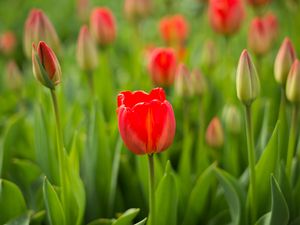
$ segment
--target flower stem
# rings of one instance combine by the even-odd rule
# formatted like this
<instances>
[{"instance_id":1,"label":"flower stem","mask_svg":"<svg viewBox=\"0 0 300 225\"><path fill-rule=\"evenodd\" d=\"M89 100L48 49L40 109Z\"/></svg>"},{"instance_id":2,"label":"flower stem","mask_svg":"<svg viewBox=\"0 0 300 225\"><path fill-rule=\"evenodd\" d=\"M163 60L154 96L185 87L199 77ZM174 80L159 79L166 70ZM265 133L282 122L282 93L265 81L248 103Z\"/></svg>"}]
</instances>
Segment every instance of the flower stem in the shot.
<instances>
[{"instance_id":1,"label":"flower stem","mask_svg":"<svg viewBox=\"0 0 300 225\"><path fill-rule=\"evenodd\" d=\"M255 197L256 189L256 184L255 165L255 157L254 142L253 135L252 122L251 105L246 105L245 107L246 121L246 129L247 143L248 157L248 161L250 169L249 171L250 175L250 192L251 190L250 197L250 206L252 211L251 216L252 221L256 221L256 201Z\"/></svg>"},{"instance_id":2,"label":"flower stem","mask_svg":"<svg viewBox=\"0 0 300 225\"><path fill-rule=\"evenodd\" d=\"M290 131L288 146L288 151L286 168L286 172L288 177L291 177L292 169L292 164L294 153L296 142L297 123L299 111L299 109L298 105L294 104L293 107L291 124Z\"/></svg>"},{"instance_id":3,"label":"flower stem","mask_svg":"<svg viewBox=\"0 0 300 225\"><path fill-rule=\"evenodd\" d=\"M63 190L64 186L63 159L63 153L64 149L63 138L60 120L58 103L57 98L55 91L56 90L51 90L51 94L52 100L55 116L57 132L57 145L58 145L56 149L57 149L58 165L59 175L59 179L61 190L61 198L63 205L64 203L64 194Z\"/></svg>"},{"instance_id":4,"label":"flower stem","mask_svg":"<svg viewBox=\"0 0 300 225\"><path fill-rule=\"evenodd\" d=\"M155 180L154 163L154 156L153 154L149 154L148 156L149 174L149 211L149 220L151 225L155 225L156 224L155 221Z\"/></svg>"},{"instance_id":5,"label":"flower stem","mask_svg":"<svg viewBox=\"0 0 300 225\"><path fill-rule=\"evenodd\" d=\"M93 72L91 71L87 71L88 84L89 86L92 97L93 99L95 95L94 81L93 76Z\"/></svg>"}]
</instances>

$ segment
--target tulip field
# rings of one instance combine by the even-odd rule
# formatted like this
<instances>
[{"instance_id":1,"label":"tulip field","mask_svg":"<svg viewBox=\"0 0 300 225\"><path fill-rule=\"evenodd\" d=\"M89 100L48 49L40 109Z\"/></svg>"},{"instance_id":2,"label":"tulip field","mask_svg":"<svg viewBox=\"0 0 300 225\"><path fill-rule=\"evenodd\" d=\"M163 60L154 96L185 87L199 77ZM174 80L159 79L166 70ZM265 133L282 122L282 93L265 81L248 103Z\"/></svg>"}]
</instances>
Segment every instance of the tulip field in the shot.
<instances>
[{"instance_id":1,"label":"tulip field","mask_svg":"<svg viewBox=\"0 0 300 225\"><path fill-rule=\"evenodd\" d=\"M300 62L297 58L300 54L300 0L62 0L58 1L42 0L0 0L0 225L300 225Z\"/></svg>"}]
</instances>

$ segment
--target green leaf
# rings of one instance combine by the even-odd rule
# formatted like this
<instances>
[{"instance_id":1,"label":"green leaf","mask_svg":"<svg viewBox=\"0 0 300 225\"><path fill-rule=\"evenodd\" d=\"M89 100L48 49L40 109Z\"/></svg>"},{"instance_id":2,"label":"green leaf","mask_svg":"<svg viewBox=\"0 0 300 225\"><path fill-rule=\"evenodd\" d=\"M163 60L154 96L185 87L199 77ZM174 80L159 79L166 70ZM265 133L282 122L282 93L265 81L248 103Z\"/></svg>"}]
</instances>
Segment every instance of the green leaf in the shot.
<instances>
[{"instance_id":1,"label":"green leaf","mask_svg":"<svg viewBox=\"0 0 300 225\"><path fill-rule=\"evenodd\" d=\"M66 224L65 221L65 217L64 213L63 208L56 192L46 177L45 177L43 185L43 194L46 208L48 220L50 224L51 225L62 225Z\"/></svg>"},{"instance_id":2,"label":"green leaf","mask_svg":"<svg viewBox=\"0 0 300 225\"><path fill-rule=\"evenodd\" d=\"M147 218L144 218L143 220L135 224L136 225L145 225L147 221Z\"/></svg>"},{"instance_id":3,"label":"green leaf","mask_svg":"<svg viewBox=\"0 0 300 225\"><path fill-rule=\"evenodd\" d=\"M112 225L114 221L114 219L101 219L103 218L99 219L93 221L87 224L90 225Z\"/></svg>"},{"instance_id":4,"label":"green leaf","mask_svg":"<svg viewBox=\"0 0 300 225\"><path fill-rule=\"evenodd\" d=\"M19 188L15 184L11 182L6 180L0 179L0 224L3 224L14 218L21 215L22 214L26 211L26 206L25 201L21 192Z\"/></svg>"},{"instance_id":5,"label":"green leaf","mask_svg":"<svg viewBox=\"0 0 300 225\"><path fill-rule=\"evenodd\" d=\"M215 168L215 171L218 179L224 191L224 194L228 203L232 221L231 225L237 225L241 224L242 225L246 224L245 217L246 219L246 210L245 208L246 196L240 183L232 176L228 173L220 169Z\"/></svg>"},{"instance_id":6,"label":"green leaf","mask_svg":"<svg viewBox=\"0 0 300 225\"><path fill-rule=\"evenodd\" d=\"M194 225L198 224L199 219L203 216L204 212L208 199L208 194L214 178L212 175L213 168L215 167L215 164L213 164L204 171L198 178L195 184L189 197L188 203L186 207L185 216L184 215L183 225Z\"/></svg>"},{"instance_id":7,"label":"green leaf","mask_svg":"<svg viewBox=\"0 0 300 225\"><path fill-rule=\"evenodd\" d=\"M169 160L166 165L165 173L161 180L160 181L156 190L155 196L156 202L156 223L160 225L170 225L168 224L176 225L177 223L177 217L178 197L177 184L176 182L175 175L173 174L171 166Z\"/></svg>"},{"instance_id":8,"label":"green leaf","mask_svg":"<svg viewBox=\"0 0 300 225\"><path fill-rule=\"evenodd\" d=\"M129 209L121 215L117 220L112 223L112 225L131 225L133 220L137 215L139 213L140 209Z\"/></svg>"},{"instance_id":9,"label":"green leaf","mask_svg":"<svg viewBox=\"0 0 300 225\"><path fill-rule=\"evenodd\" d=\"M278 183L273 175L271 177L272 201L271 214L270 225L287 225L289 220L289 210L285 199L282 193Z\"/></svg>"},{"instance_id":10,"label":"green leaf","mask_svg":"<svg viewBox=\"0 0 300 225\"><path fill-rule=\"evenodd\" d=\"M30 221L30 218L29 213L27 213L25 214L20 216L12 220L11 220L7 223L4 225L29 225Z\"/></svg>"},{"instance_id":11,"label":"green leaf","mask_svg":"<svg viewBox=\"0 0 300 225\"><path fill-rule=\"evenodd\" d=\"M269 178L271 174L276 172L276 170L278 163L278 124L277 124L269 141L264 151L255 168L256 172L256 197L257 201L258 215L261 215L267 212L269 208L270 204L270 195L269 197L270 185ZM248 199L250 196L250 191L248 194Z\"/></svg>"}]
</instances>

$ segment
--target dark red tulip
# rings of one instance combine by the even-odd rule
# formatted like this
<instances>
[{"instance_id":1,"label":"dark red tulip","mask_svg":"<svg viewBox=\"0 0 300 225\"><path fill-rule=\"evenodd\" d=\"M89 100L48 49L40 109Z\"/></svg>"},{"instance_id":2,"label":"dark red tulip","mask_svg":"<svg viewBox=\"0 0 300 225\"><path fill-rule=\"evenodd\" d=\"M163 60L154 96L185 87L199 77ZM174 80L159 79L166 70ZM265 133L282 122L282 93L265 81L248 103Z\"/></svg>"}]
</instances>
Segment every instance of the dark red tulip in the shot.
<instances>
[{"instance_id":1,"label":"dark red tulip","mask_svg":"<svg viewBox=\"0 0 300 225\"><path fill-rule=\"evenodd\" d=\"M119 130L122 138L127 148L134 153L139 155L142 154L150 154L162 152L168 148L172 143L174 138L176 125L174 114L171 104L166 99L164 90L161 88L154 88L149 94L143 91L137 91L133 92L127 91L121 92L118 96L118 110L117 108Z\"/></svg>"},{"instance_id":2,"label":"dark red tulip","mask_svg":"<svg viewBox=\"0 0 300 225\"><path fill-rule=\"evenodd\" d=\"M93 10L90 17L90 30L92 35L97 41L100 45L105 46L112 43L115 39L116 35L116 24L115 19L111 10L105 7L100 7L93 9Z\"/></svg>"},{"instance_id":3,"label":"dark red tulip","mask_svg":"<svg viewBox=\"0 0 300 225\"><path fill-rule=\"evenodd\" d=\"M150 59L148 67L152 80L155 85L166 87L172 85L174 82L177 64L177 58L175 53L173 49L169 48L156 48L152 53Z\"/></svg>"},{"instance_id":4,"label":"dark red tulip","mask_svg":"<svg viewBox=\"0 0 300 225\"><path fill-rule=\"evenodd\" d=\"M209 5L209 17L210 23L213 29L217 32L227 36L237 32L240 29L242 21L243 21L245 12L244 10L243 3L241 0L210 0Z\"/></svg>"}]
</instances>

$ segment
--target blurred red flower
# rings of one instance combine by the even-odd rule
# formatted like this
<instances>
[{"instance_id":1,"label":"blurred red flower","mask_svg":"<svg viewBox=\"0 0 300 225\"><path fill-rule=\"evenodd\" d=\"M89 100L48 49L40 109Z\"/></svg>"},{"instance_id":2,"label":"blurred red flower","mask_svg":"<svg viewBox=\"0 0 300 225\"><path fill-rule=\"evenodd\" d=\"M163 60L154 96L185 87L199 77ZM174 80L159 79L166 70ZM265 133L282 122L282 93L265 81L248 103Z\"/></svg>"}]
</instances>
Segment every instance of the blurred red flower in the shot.
<instances>
[{"instance_id":1,"label":"blurred red flower","mask_svg":"<svg viewBox=\"0 0 300 225\"><path fill-rule=\"evenodd\" d=\"M8 55L14 52L15 49L17 44L17 40L15 34L13 32L9 31L2 33L0 37L0 52L4 53L4 54Z\"/></svg>"},{"instance_id":2,"label":"blurred red flower","mask_svg":"<svg viewBox=\"0 0 300 225\"><path fill-rule=\"evenodd\" d=\"M91 14L90 19L90 26L91 34L100 45L105 46L112 43L115 40L116 36L116 24L114 16L111 10L105 7L96 7L98 8L94 8Z\"/></svg>"},{"instance_id":3,"label":"blurred red flower","mask_svg":"<svg viewBox=\"0 0 300 225\"><path fill-rule=\"evenodd\" d=\"M118 110L117 108L119 130L122 138L127 148L135 154L149 154L158 153L164 151L172 144L175 134L176 122L172 106L166 99L164 90L161 88L154 88L149 94L142 91L137 91L133 92L127 91L121 92L118 96Z\"/></svg>"},{"instance_id":4,"label":"blurred red flower","mask_svg":"<svg viewBox=\"0 0 300 225\"><path fill-rule=\"evenodd\" d=\"M210 0L209 4L209 8L208 10L210 23L213 29L217 32L227 36L237 32L240 28L245 15L245 11L244 9L243 2L240 0Z\"/></svg>"},{"instance_id":5,"label":"blurred red flower","mask_svg":"<svg viewBox=\"0 0 300 225\"><path fill-rule=\"evenodd\" d=\"M152 80L154 84L160 86L167 87L173 84L174 82L177 64L177 58L175 52L172 48L156 48L152 53L150 58L148 67Z\"/></svg>"}]
</instances>

